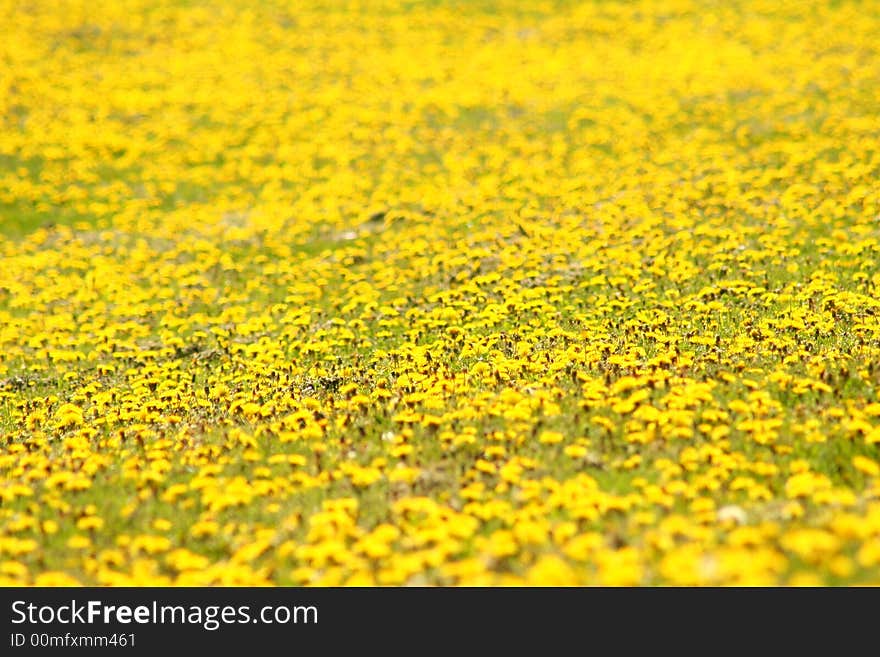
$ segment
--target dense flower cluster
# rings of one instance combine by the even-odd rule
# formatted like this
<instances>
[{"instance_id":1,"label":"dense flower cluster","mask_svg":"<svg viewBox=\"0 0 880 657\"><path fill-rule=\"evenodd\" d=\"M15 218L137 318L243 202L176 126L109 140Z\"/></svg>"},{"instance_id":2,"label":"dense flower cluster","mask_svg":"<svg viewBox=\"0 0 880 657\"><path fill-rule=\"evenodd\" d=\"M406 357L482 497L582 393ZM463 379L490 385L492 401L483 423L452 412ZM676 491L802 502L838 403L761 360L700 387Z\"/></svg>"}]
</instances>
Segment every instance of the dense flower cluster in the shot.
<instances>
[{"instance_id":1,"label":"dense flower cluster","mask_svg":"<svg viewBox=\"0 0 880 657\"><path fill-rule=\"evenodd\" d=\"M850 1L428 2L407 1L217 2L75 0L41 3L0 0L0 465L0 583L26 585L827 584L880 582L880 122L880 16Z\"/></svg>"}]
</instances>

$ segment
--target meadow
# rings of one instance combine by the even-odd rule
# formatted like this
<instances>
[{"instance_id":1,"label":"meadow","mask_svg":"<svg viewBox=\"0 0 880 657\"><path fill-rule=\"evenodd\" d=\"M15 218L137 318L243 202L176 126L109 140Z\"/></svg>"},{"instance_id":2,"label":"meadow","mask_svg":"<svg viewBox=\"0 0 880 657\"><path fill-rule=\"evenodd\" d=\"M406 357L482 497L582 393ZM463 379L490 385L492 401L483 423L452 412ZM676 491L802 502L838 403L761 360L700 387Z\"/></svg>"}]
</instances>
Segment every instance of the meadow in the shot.
<instances>
[{"instance_id":1,"label":"meadow","mask_svg":"<svg viewBox=\"0 0 880 657\"><path fill-rule=\"evenodd\" d=\"M0 0L0 494L0 585L880 585L880 185L880 17L869 2L739 0L537 1L398 1Z\"/></svg>"}]
</instances>

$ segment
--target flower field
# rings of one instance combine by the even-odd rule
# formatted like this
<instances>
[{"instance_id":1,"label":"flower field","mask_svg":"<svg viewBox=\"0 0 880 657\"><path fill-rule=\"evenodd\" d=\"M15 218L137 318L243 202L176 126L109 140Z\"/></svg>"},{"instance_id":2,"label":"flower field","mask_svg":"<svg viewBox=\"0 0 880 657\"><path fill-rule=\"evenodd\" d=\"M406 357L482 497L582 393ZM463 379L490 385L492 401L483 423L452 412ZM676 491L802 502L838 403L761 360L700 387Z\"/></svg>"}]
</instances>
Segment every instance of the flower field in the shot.
<instances>
[{"instance_id":1,"label":"flower field","mask_svg":"<svg viewBox=\"0 0 880 657\"><path fill-rule=\"evenodd\" d=\"M740 0L540 1L226 1L0 0L0 366L0 585L880 585L880 16L864 2Z\"/></svg>"}]
</instances>

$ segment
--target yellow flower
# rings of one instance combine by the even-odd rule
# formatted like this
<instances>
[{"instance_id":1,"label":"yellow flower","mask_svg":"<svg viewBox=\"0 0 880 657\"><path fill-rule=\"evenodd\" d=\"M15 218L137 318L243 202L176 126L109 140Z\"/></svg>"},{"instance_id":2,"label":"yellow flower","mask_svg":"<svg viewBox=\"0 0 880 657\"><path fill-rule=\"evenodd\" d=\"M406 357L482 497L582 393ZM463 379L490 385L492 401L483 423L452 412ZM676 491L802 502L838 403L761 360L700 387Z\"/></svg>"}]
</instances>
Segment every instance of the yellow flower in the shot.
<instances>
[{"instance_id":1,"label":"yellow flower","mask_svg":"<svg viewBox=\"0 0 880 657\"><path fill-rule=\"evenodd\" d=\"M543 431L539 437L539 443L548 445L557 444L563 441L564 437L563 433L552 431Z\"/></svg>"},{"instance_id":2,"label":"yellow flower","mask_svg":"<svg viewBox=\"0 0 880 657\"><path fill-rule=\"evenodd\" d=\"M852 462L853 466L858 470L870 476L880 476L880 465L875 461L860 455L858 455L853 457Z\"/></svg>"},{"instance_id":3,"label":"yellow flower","mask_svg":"<svg viewBox=\"0 0 880 657\"><path fill-rule=\"evenodd\" d=\"M104 519L94 516L87 516L89 517L84 517L78 520L76 524L77 528L81 530L100 530L104 525Z\"/></svg>"},{"instance_id":4,"label":"yellow flower","mask_svg":"<svg viewBox=\"0 0 880 657\"><path fill-rule=\"evenodd\" d=\"M90 548L93 542L87 536L79 535L74 535L67 540L66 545L69 549L76 550L80 550Z\"/></svg>"}]
</instances>

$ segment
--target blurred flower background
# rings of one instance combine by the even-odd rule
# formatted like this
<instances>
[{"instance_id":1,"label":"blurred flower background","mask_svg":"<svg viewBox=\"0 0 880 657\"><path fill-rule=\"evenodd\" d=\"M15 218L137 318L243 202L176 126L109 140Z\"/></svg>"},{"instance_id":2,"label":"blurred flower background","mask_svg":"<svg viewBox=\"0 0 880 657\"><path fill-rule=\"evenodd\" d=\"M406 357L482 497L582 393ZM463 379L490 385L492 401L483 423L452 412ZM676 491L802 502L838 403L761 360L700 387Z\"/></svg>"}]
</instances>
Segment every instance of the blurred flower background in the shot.
<instances>
[{"instance_id":1,"label":"blurred flower background","mask_svg":"<svg viewBox=\"0 0 880 657\"><path fill-rule=\"evenodd\" d=\"M880 55L880 17L858 1L346 1L0 1L0 582L6 585L405 585L880 584L880 268Z\"/></svg>"}]
</instances>

